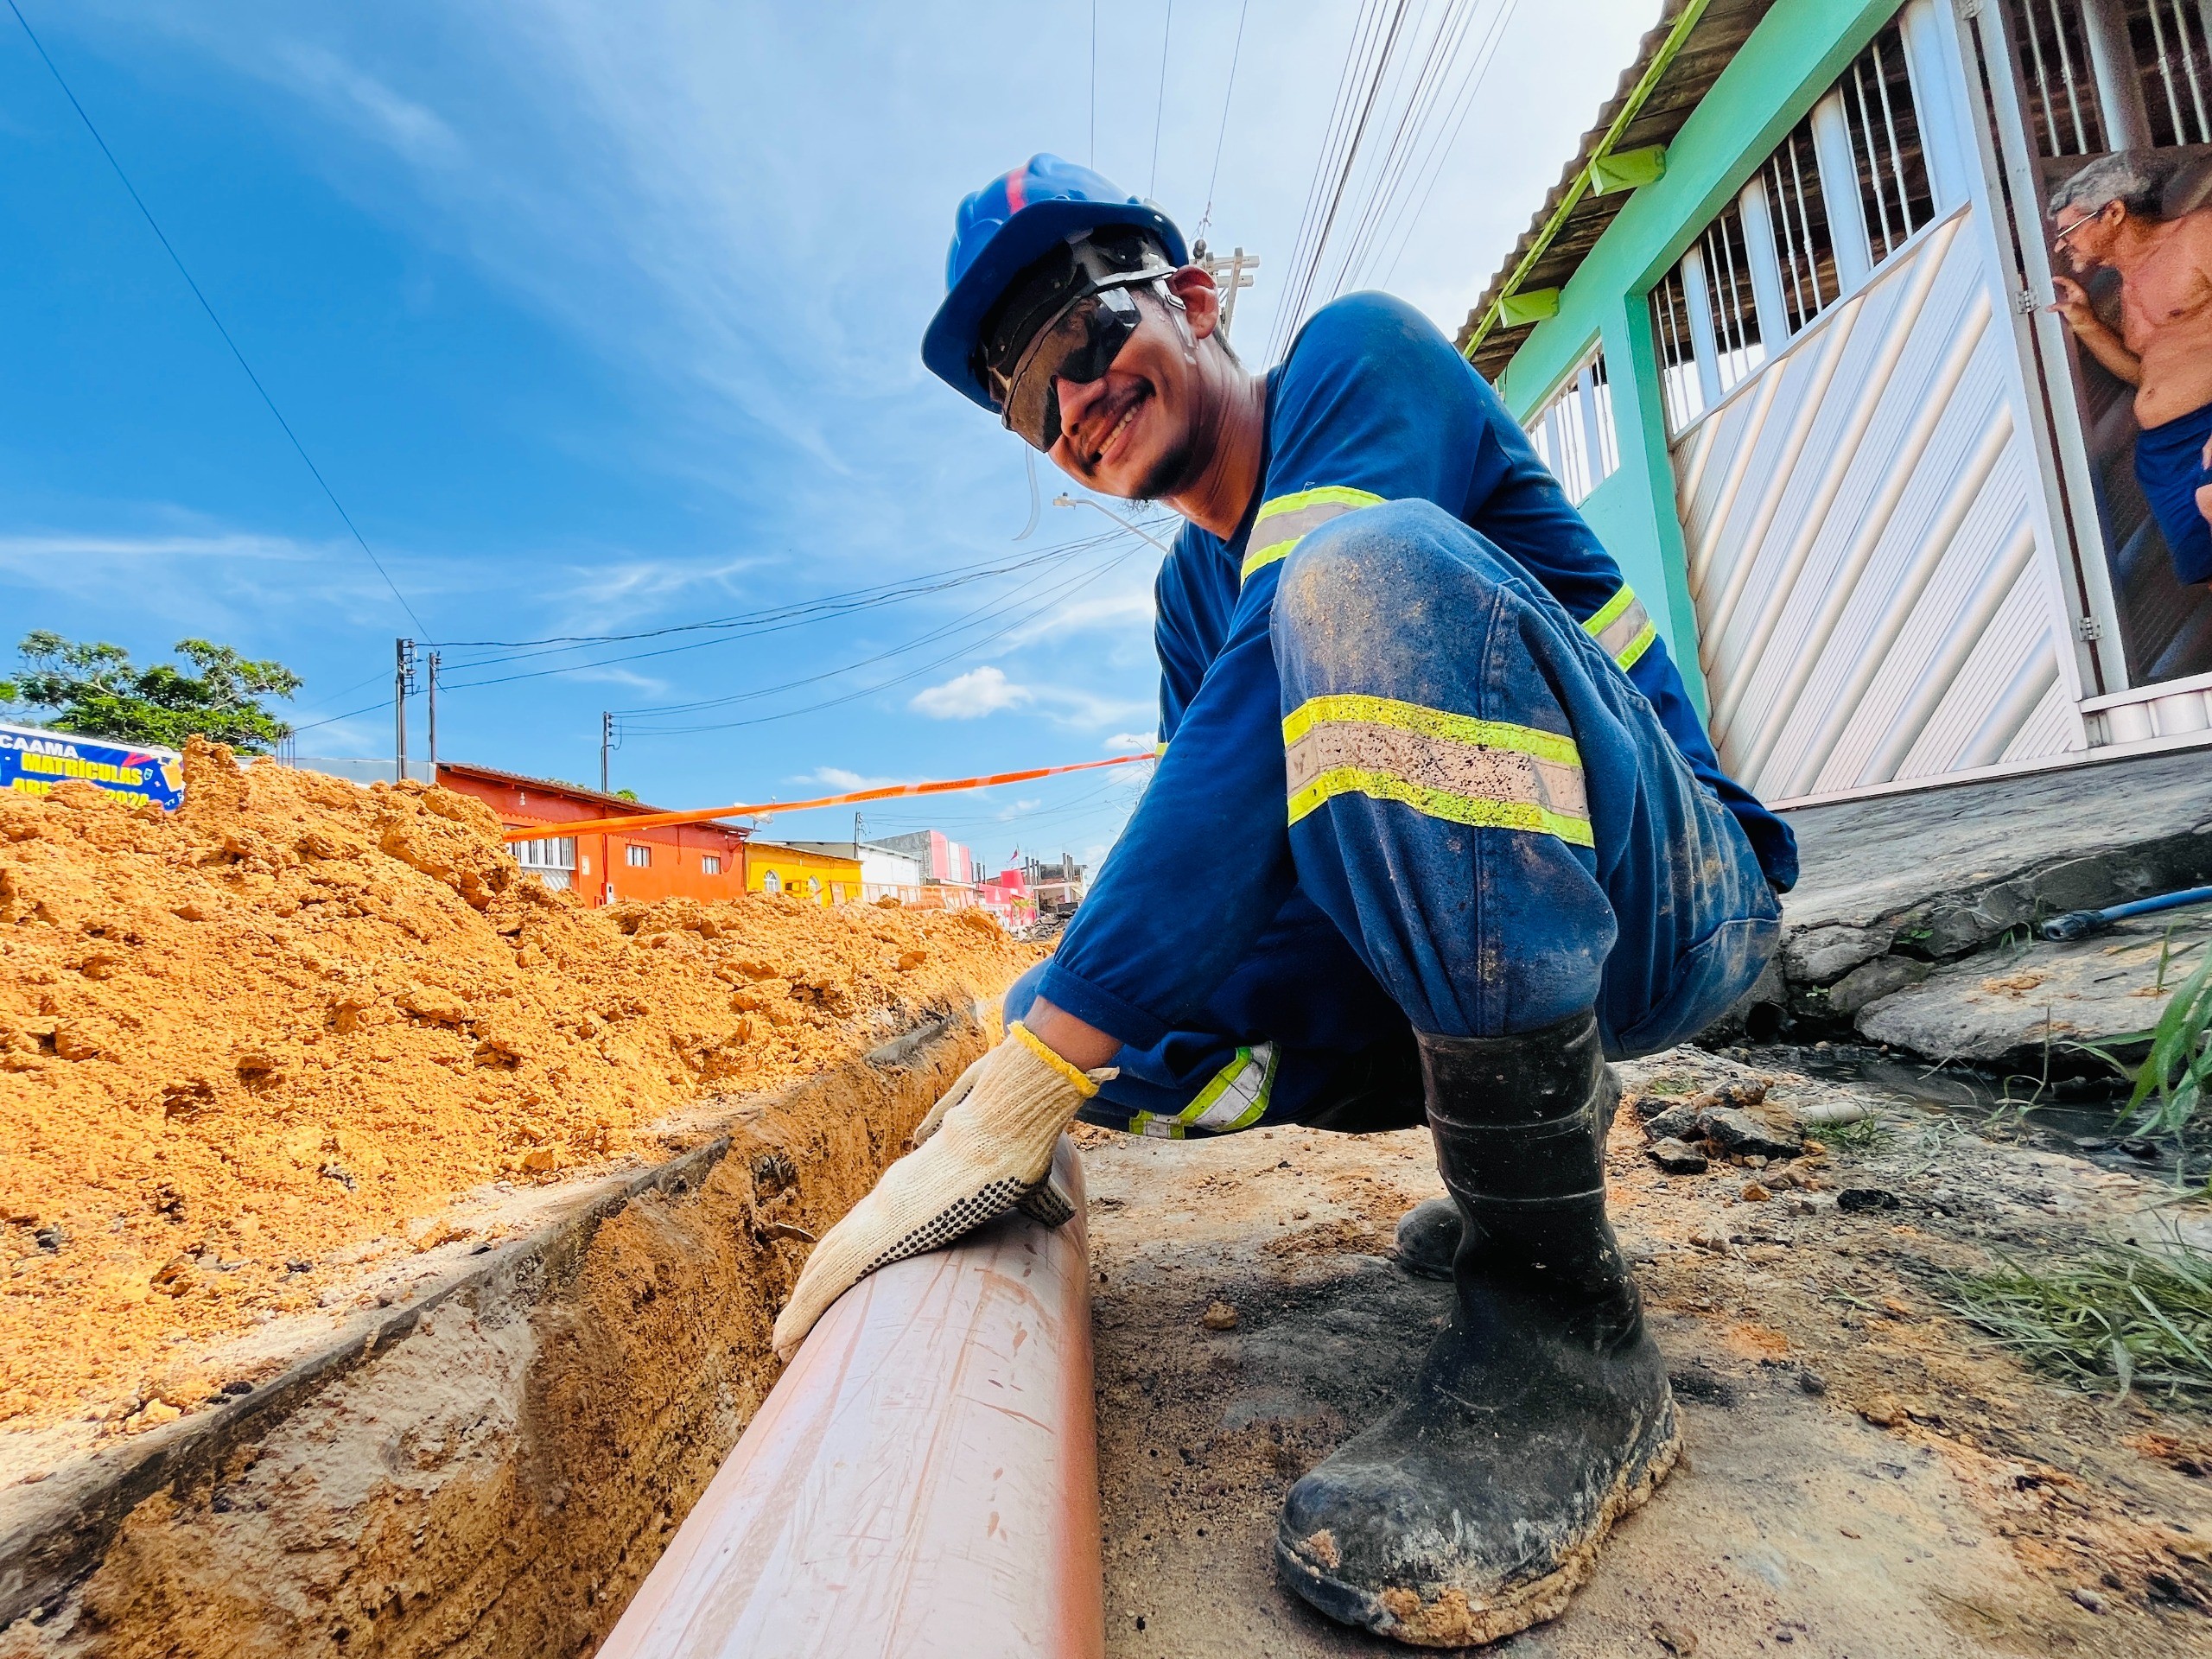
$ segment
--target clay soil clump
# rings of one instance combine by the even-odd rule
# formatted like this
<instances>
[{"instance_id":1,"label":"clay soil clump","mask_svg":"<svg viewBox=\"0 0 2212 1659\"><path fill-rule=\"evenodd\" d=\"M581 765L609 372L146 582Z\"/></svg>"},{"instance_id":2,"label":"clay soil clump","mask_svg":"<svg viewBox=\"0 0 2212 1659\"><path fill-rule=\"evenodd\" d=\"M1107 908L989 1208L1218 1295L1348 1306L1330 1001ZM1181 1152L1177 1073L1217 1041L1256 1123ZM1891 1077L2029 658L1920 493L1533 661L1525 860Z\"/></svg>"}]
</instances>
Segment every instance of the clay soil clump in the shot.
<instances>
[{"instance_id":1,"label":"clay soil clump","mask_svg":"<svg viewBox=\"0 0 2212 1659\"><path fill-rule=\"evenodd\" d=\"M490 1185L561 1180L681 1150L686 1109L780 1085L872 1048L930 1011L993 995L1038 955L983 914L813 905L785 897L591 907L521 874L483 804L435 787L372 787L262 762L240 771L226 749L196 742L187 757L188 804L175 816L75 783L41 798L0 795L0 1421L12 1430L79 1421L88 1438L156 1426L236 1385L178 1357L343 1294L344 1272L378 1251L429 1249L467 1236L453 1200Z\"/></svg>"}]
</instances>

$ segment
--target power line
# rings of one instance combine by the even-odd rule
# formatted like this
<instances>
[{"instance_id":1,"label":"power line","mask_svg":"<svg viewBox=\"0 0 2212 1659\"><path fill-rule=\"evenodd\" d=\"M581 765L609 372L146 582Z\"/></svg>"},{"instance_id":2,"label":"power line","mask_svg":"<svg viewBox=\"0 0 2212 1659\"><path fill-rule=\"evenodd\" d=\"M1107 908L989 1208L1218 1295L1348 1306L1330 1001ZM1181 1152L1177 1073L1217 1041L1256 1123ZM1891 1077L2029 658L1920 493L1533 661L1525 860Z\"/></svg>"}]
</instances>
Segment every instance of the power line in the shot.
<instances>
[{"instance_id":1,"label":"power line","mask_svg":"<svg viewBox=\"0 0 2212 1659\"><path fill-rule=\"evenodd\" d=\"M1453 105L1456 113L1448 118L1448 134L1432 144L1430 153L1416 168L1417 189L1407 194L1396 220L1403 226L1380 280L1388 284L1409 241L1414 226L1421 222L1445 164L1453 151L1503 41L1504 31L1517 9L1518 0L1503 0L1463 79Z\"/></svg>"},{"instance_id":2,"label":"power line","mask_svg":"<svg viewBox=\"0 0 2212 1659\"><path fill-rule=\"evenodd\" d=\"M1146 194L1148 200L1156 195L1156 181L1162 116L1164 112L1164 95L1172 31L1173 0L1167 0L1164 27L1158 92L1156 96L1155 121L1150 175Z\"/></svg>"},{"instance_id":3,"label":"power line","mask_svg":"<svg viewBox=\"0 0 2212 1659\"><path fill-rule=\"evenodd\" d=\"M1219 168L1231 106L1237 67L1241 56L1241 42L1249 0L1242 0L1216 147L1210 175L1205 206L1195 235L1201 238L1210 223Z\"/></svg>"},{"instance_id":4,"label":"power line","mask_svg":"<svg viewBox=\"0 0 2212 1659\"><path fill-rule=\"evenodd\" d=\"M1313 240L1311 258L1296 293L1284 315L1293 327L1303 314L1325 250L1341 209L1342 201L1389 67L1391 58L1410 0L1398 0L1360 106L1359 115L1343 151L1343 163L1330 196L1330 205Z\"/></svg>"},{"instance_id":5,"label":"power line","mask_svg":"<svg viewBox=\"0 0 2212 1659\"><path fill-rule=\"evenodd\" d=\"M1089 154L1086 164L1095 169L1096 162L1096 130L1097 78L1097 0L1091 0L1090 13L1090 118L1089 123Z\"/></svg>"},{"instance_id":6,"label":"power line","mask_svg":"<svg viewBox=\"0 0 2212 1659\"><path fill-rule=\"evenodd\" d=\"M429 632L359 530L228 331L124 169L14 0L8 0L10 8L41 58L245 375L359 545L420 632Z\"/></svg>"},{"instance_id":7,"label":"power line","mask_svg":"<svg viewBox=\"0 0 2212 1659\"><path fill-rule=\"evenodd\" d=\"M849 616L861 607L738 632L726 632L716 638L648 651L634 652L478 680L446 682L449 690L492 685L584 671L682 653L803 626L834 615ZM1109 532L1059 545L1045 555L1009 564L1000 575L1045 563L1064 563L1080 554L1116 542L1121 532ZM505 662L527 660L535 656L556 654L576 647L563 647L547 652L520 652L507 658L486 658L464 666L473 669L497 666ZM921 637L923 643L957 627L963 618ZM976 616L1004 601L993 601L968 616ZM945 583L933 592L959 584ZM716 698L715 703L734 700Z\"/></svg>"},{"instance_id":8,"label":"power line","mask_svg":"<svg viewBox=\"0 0 2212 1659\"><path fill-rule=\"evenodd\" d=\"M639 729L639 736L677 735L747 728L834 708L906 683L1011 632L1052 608L1058 600L1135 555L1134 548L1115 556L1048 594L1042 604L979 639L964 642L950 652L891 678L824 701L772 715L683 727ZM766 696L792 686L766 689L728 700L734 702L747 696Z\"/></svg>"}]
</instances>

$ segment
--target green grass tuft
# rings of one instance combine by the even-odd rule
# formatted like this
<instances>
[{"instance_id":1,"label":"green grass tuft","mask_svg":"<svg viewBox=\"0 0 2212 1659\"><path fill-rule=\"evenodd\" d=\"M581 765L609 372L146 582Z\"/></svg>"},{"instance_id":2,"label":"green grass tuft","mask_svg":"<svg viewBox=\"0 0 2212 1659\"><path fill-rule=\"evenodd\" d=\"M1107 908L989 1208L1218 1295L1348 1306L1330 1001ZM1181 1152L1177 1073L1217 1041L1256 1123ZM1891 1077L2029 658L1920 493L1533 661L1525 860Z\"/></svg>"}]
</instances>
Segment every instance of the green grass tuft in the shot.
<instances>
[{"instance_id":1,"label":"green grass tuft","mask_svg":"<svg viewBox=\"0 0 2212 1659\"><path fill-rule=\"evenodd\" d=\"M2212 1032L2212 953L2209 955L2170 997L2155 1027L2147 1033L2133 1033L2108 1038L2101 1045L2070 1044L2067 1046L2094 1055L2133 1082L2133 1091L2120 1115L2122 1122L2143 1132L2178 1133L2196 1115L2212 1085L2212 1047L2208 1047L2208 1032ZM2149 1050L2139 1065L2129 1065L2112 1052L2148 1039ZM2163 983L2167 958L2162 955L2159 982Z\"/></svg>"},{"instance_id":2,"label":"green grass tuft","mask_svg":"<svg viewBox=\"0 0 2212 1659\"><path fill-rule=\"evenodd\" d=\"M2202 1404L2212 1399L2212 1255L2175 1242L2155 1251L2130 1245L2104 1245L2078 1262L2039 1270L2007 1260L1998 1272L1954 1278L1952 1309L2040 1369L2094 1393L2111 1386L2119 1398L2134 1390Z\"/></svg>"},{"instance_id":3,"label":"green grass tuft","mask_svg":"<svg viewBox=\"0 0 2212 1659\"><path fill-rule=\"evenodd\" d=\"M1803 1133L1831 1148L1864 1153L1885 1143L1891 1138L1893 1128L1886 1116L1878 1110L1851 1122L1808 1124Z\"/></svg>"}]
</instances>

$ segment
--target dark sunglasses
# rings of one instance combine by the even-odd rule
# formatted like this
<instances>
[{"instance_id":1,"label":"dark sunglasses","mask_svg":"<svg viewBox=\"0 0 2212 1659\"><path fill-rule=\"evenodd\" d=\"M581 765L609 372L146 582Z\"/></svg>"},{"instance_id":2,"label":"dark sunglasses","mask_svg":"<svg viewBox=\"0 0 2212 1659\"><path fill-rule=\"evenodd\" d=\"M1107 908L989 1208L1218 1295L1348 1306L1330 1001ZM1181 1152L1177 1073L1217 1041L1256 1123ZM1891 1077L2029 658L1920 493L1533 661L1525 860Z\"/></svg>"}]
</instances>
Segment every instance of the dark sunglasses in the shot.
<instances>
[{"instance_id":1,"label":"dark sunglasses","mask_svg":"<svg viewBox=\"0 0 2212 1659\"><path fill-rule=\"evenodd\" d=\"M1062 434L1058 381L1088 385L1103 377L1143 319L1130 284L1155 279L1164 271L1110 278L1115 283L1078 295L1034 334L1008 372L991 372L991 389L1001 405L1002 423L1039 450L1050 452Z\"/></svg>"}]
</instances>

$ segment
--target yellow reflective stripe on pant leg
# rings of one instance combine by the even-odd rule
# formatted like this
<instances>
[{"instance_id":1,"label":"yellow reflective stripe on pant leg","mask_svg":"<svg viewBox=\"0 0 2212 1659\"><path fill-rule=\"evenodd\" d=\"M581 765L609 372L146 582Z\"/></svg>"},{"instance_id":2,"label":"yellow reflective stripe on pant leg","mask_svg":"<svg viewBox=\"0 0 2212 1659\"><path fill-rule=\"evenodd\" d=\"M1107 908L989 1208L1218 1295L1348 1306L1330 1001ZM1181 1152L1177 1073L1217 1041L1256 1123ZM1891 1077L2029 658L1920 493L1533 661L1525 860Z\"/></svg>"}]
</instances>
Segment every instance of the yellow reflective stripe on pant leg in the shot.
<instances>
[{"instance_id":1,"label":"yellow reflective stripe on pant leg","mask_svg":"<svg viewBox=\"0 0 2212 1659\"><path fill-rule=\"evenodd\" d=\"M1240 572L1240 583L1249 579L1255 572L1287 557L1306 534L1335 518L1360 508L1381 504L1384 498L1348 486L1320 486L1279 497L1264 503L1256 516Z\"/></svg>"},{"instance_id":2,"label":"yellow reflective stripe on pant leg","mask_svg":"<svg viewBox=\"0 0 2212 1659\"><path fill-rule=\"evenodd\" d=\"M1624 671L1631 667L1647 652L1656 637L1656 627L1643 604L1629 586L1624 584L1603 607L1581 625Z\"/></svg>"},{"instance_id":3,"label":"yellow reflective stripe on pant leg","mask_svg":"<svg viewBox=\"0 0 2212 1659\"><path fill-rule=\"evenodd\" d=\"M1334 695L1311 699L1284 720L1289 822L1294 823L1335 796L1351 792L1397 802L1432 817L1468 824L1550 835L1575 845L1594 846L1579 752L1572 739L1562 734L1365 695Z\"/></svg>"}]
</instances>

